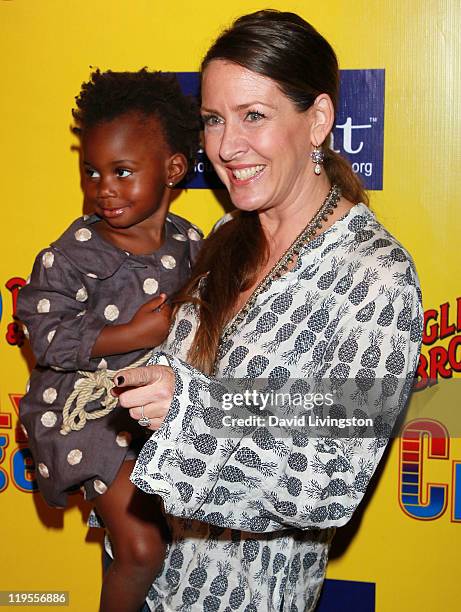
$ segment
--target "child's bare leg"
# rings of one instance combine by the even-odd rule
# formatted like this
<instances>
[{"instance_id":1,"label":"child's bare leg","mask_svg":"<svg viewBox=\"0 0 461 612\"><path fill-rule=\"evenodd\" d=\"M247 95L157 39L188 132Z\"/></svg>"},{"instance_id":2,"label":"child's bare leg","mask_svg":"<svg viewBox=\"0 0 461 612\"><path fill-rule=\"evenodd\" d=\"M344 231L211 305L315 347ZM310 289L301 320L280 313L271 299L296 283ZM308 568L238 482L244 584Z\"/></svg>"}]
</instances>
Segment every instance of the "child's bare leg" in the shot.
<instances>
[{"instance_id":1,"label":"child's bare leg","mask_svg":"<svg viewBox=\"0 0 461 612\"><path fill-rule=\"evenodd\" d=\"M106 493L98 497L95 502L96 511L101 516L110 535L114 555L114 559L104 577L101 595L100 612L137 612L142 605L155 576L161 568L166 552L167 529L164 517L160 510L157 498L142 492L131 483L129 476L134 466L134 461L125 461L116 478Z\"/></svg>"}]
</instances>

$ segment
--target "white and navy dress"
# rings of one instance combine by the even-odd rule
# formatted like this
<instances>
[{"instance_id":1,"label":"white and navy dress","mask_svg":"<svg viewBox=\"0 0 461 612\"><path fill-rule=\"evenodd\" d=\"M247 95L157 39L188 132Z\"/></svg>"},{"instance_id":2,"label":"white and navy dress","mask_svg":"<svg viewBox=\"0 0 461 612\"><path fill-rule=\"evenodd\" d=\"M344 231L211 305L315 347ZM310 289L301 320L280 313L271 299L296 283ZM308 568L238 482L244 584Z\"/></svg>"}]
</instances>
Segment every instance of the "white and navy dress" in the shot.
<instances>
[{"instance_id":1,"label":"white and navy dress","mask_svg":"<svg viewBox=\"0 0 461 612\"><path fill-rule=\"evenodd\" d=\"M272 282L221 349L216 376L208 377L184 362L197 326L195 306L185 305L178 313L170 335L154 358L154 363L168 360L177 377L172 405L162 426L144 445L131 478L145 492L162 496L173 538L163 568L149 592L148 605L154 611L199 612L310 611L314 609L325 574L329 548L336 527L346 524L358 505L388 441L392 424L407 402L420 350L422 327L421 292L411 257L362 203L357 205L344 217L302 249L295 268ZM244 430L220 429L221 414L212 401L230 378L251 387L256 380L266 380L269 388L279 388L281 381L298 389L324 380L332 384L340 400L333 408L350 405L362 415L372 410L376 418L372 434L343 436L337 428L318 436L306 428L255 427ZM373 384L381 391L370 395Z\"/></svg>"}]
</instances>

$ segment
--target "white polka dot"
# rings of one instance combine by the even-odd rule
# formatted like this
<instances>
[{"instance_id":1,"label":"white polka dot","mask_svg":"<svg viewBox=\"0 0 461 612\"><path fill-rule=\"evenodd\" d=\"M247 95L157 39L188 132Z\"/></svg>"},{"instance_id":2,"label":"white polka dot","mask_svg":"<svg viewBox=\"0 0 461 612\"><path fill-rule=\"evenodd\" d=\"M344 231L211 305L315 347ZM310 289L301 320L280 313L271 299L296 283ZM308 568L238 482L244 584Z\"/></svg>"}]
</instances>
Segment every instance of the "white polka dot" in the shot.
<instances>
[{"instance_id":1,"label":"white polka dot","mask_svg":"<svg viewBox=\"0 0 461 612\"><path fill-rule=\"evenodd\" d=\"M129 446L130 442L131 442L132 436L129 432L125 431L120 431L122 432L119 432L116 438L116 441L117 445L121 447L125 447Z\"/></svg>"},{"instance_id":2,"label":"white polka dot","mask_svg":"<svg viewBox=\"0 0 461 612\"><path fill-rule=\"evenodd\" d=\"M42 262L44 267L46 268L50 268L53 266L54 260L54 254L50 251L47 252L42 255Z\"/></svg>"},{"instance_id":3,"label":"white polka dot","mask_svg":"<svg viewBox=\"0 0 461 612\"><path fill-rule=\"evenodd\" d=\"M198 241L201 240L201 236L200 235L195 229L191 228L189 228L187 233L188 233L189 238L194 241Z\"/></svg>"},{"instance_id":4,"label":"white polka dot","mask_svg":"<svg viewBox=\"0 0 461 612\"><path fill-rule=\"evenodd\" d=\"M27 382L26 387L26 393L28 393L30 389L30 378Z\"/></svg>"},{"instance_id":5,"label":"white polka dot","mask_svg":"<svg viewBox=\"0 0 461 612\"><path fill-rule=\"evenodd\" d=\"M37 307L37 312L40 313L48 313L50 310L50 302L48 299L44 298L38 302Z\"/></svg>"},{"instance_id":6,"label":"white polka dot","mask_svg":"<svg viewBox=\"0 0 461 612\"><path fill-rule=\"evenodd\" d=\"M24 335L27 339L29 339L29 332L27 327L24 323L22 327Z\"/></svg>"},{"instance_id":7,"label":"white polka dot","mask_svg":"<svg viewBox=\"0 0 461 612\"><path fill-rule=\"evenodd\" d=\"M88 296L88 294L85 288L86 287L82 287L77 291L76 296L76 300L80 302L83 302L87 300Z\"/></svg>"},{"instance_id":8,"label":"white polka dot","mask_svg":"<svg viewBox=\"0 0 461 612\"><path fill-rule=\"evenodd\" d=\"M103 358L99 363L98 365L98 369L107 369L108 363L107 365L107 361Z\"/></svg>"},{"instance_id":9,"label":"white polka dot","mask_svg":"<svg viewBox=\"0 0 461 612\"><path fill-rule=\"evenodd\" d=\"M90 215L86 214L85 213L82 217L83 220L86 221L90 218Z\"/></svg>"},{"instance_id":10,"label":"white polka dot","mask_svg":"<svg viewBox=\"0 0 461 612\"><path fill-rule=\"evenodd\" d=\"M187 241L187 237L182 234L176 233L177 234L173 234L172 238L178 241Z\"/></svg>"},{"instance_id":11,"label":"white polka dot","mask_svg":"<svg viewBox=\"0 0 461 612\"><path fill-rule=\"evenodd\" d=\"M92 273L87 273L87 277L93 278L94 279L98 278L96 274Z\"/></svg>"},{"instance_id":12,"label":"white polka dot","mask_svg":"<svg viewBox=\"0 0 461 612\"><path fill-rule=\"evenodd\" d=\"M98 479L94 481L93 485L96 492L100 494L104 494L107 490L107 487L105 483Z\"/></svg>"},{"instance_id":13,"label":"white polka dot","mask_svg":"<svg viewBox=\"0 0 461 612\"><path fill-rule=\"evenodd\" d=\"M117 306L112 304L106 307L104 311L104 315L107 320L112 321L116 320L118 318L119 314L119 310Z\"/></svg>"},{"instance_id":14,"label":"white polka dot","mask_svg":"<svg viewBox=\"0 0 461 612\"><path fill-rule=\"evenodd\" d=\"M53 330L49 332L47 336L47 339L49 343L51 342L56 332L56 330Z\"/></svg>"},{"instance_id":15,"label":"white polka dot","mask_svg":"<svg viewBox=\"0 0 461 612\"><path fill-rule=\"evenodd\" d=\"M84 315L86 312L86 310L83 310L79 312L76 316L76 317L80 317Z\"/></svg>"},{"instance_id":16,"label":"white polka dot","mask_svg":"<svg viewBox=\"0 0 461 612\"><path fill-rule=\"evenodd\" d=\"M82 459L82 451L78 449L73 449L68 453L67 458L67 462L71 465L76 465L80 463Z\"/></svg>"},{"instance_id":17,"label":"white polka dot","mask_svg":"<svg viewBox=\"0 0 461 612\"><path fill-rule=\"evenodd\" d=\"M161 261L162 265L167 269L171 269L175 268L176 264L176 261L174 257L170 255L166 255L162 256Z\"/></svg>"},{"instance_id":18,"label":"white polka dot","mask_svg":"<svg viewBox=\"0 0 461 612\"><path fill-rule=\"evenodd\" d=\"M37 467L40 474L43 478L49 478L49 471L47 467L44 463L39 463Z\"/></svg>"},{"instance_id":19,"label":"white polka dot","mask_svg":"<svg viewBox=\"0 0 461 612\"><path fill-rule=\"evenodd\" d=\"M86 490L84 486L81 486L80 489L81 493L82 492L84 500L86 500Z\"/></svg>"},{"instance_id":20,"label":"white polka dot","mask_svg":"<svg viewBox=\"0 0 461 612\"><path fill-rule=\"evenodd\" d=\"M57 396L57 392L55 388L51 387L49 388L48 388L44 391L42 396L44 401L49 404L51 404L55 401Z\"/></svg>"},{"instance_id":21,"label":"white polka dot","mask_svg":"<svg viewBox=\"0 0 461 612\"><path fill-rule=\"evenodd\" d=\"M30 283L31 278L30 275L29 275L26 280L26 285L29 285Z\"/></svg>"},{"instance_id":22,"label":"white polka dot","mask_svg":"<svg viewBox=\"0 0 461 612\"><path fill-rule=\"evenodd\" d=\"M158 289L158 282L156 279L152 278L146 278L143 284L143 289L144 293L151 295L155 293Z\"/></svg>"},{"instance_id":23,"label":"white polka dot","mask_svg":"<svg viewBox=\"0 0 461 612\"><path fill-rule=\"evenodd\" d=\"M52 427L56 424L57 420L57 417L55 413L51 411L46 411L41 417L41 422L44 427Z\"/></svg>"},{"instance_id":24,"label":"white polka dot","mask_svg":"<svg viewBox=\"0 0 461 612\"><path fill-rule=\"evenodd\" d=\"M92 234L90 230L86 228L82 228L78 230L77 230L74 235L77 241L84 242L89 240L92 238Z\"/></svg>"},{"instance_id":25,"label":"white polka dot","mask_svg":"<svg viewBox=\"0 0 461 612\"><path fill-rule=\"evenodd\" d=\"M25 437L28 438L28 433L24 425L22 424L20 424L21 429Z\"/></svg>"}]
</instances>

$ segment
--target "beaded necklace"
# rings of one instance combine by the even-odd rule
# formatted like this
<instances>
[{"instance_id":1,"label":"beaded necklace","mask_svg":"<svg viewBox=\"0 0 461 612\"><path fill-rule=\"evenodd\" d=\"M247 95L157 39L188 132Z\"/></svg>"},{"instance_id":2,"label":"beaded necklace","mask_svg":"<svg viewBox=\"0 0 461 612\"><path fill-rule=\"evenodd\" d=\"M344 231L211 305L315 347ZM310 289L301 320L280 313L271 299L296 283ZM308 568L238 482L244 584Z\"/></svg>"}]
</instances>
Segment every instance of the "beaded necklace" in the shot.
<instances>
[{"instance_id":1,"label":"beaded necklace","mask_svg":"<svg viewBox=\"0 0 461 612\"><path fill-rule=\"evenodd\" d=\"M229 337L233 335L254 305L260 294L266 291L273 281L279 278L288 271L290 265L299 254L302 248L313 239L323 224L333 212L337 206L341 196L340 188L336 185L333 185L323 203L305 227L286 250L268 273L257 286L243 306L225 327L221 335L218 347L216 360L213 369L213 373L216 374L220 350Z\"/></svg>"}]
</instances>

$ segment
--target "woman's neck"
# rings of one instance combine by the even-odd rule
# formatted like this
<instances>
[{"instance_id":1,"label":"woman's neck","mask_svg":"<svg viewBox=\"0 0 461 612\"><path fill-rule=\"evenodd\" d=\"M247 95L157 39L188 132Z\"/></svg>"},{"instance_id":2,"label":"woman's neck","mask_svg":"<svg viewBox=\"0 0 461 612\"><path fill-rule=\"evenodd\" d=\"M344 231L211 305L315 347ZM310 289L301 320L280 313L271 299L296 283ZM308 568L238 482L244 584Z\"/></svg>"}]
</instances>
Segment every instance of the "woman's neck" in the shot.
<instances>
[{"instance_id":1,"label":"woman's neck","mask_svg":"<svg viewBox=\"0 0 461 612\"><path fill-rule=\"evenodd\" d=\"M284 251L313 218L326 199L331 187L325 174L305 183L284 202L278 205L259 213L260 223L267 240L270 252Z\"/></svg>"}]
</instances>

